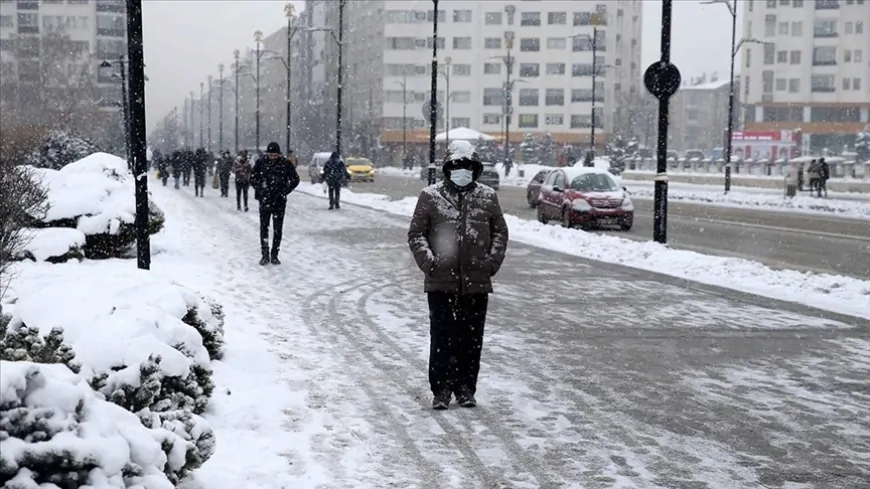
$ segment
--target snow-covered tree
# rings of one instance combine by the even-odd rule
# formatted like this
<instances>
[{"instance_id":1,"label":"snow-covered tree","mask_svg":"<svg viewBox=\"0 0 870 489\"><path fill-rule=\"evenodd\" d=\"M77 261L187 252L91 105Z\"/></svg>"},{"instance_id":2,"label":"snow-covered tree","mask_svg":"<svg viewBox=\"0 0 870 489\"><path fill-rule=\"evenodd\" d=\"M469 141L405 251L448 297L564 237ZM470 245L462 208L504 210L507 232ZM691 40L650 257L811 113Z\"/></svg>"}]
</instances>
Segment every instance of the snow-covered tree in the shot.
<instances>
[{"instance_id":1,"label":"snow-covered tree","mask_svg":"<svg viewBox=\"0 0 870 489\"><path fill-rule=\"evenodd\" d=\"M525 133L523 141L520 145L520 150L522 157L522 162L525 164L538 164L538 145L531 133Z\"/></svg>"},{"instance_id":2,"label":"snow-covered tree","mask_svg":"<svg viewBox=\"0 0 870 489\"><path fill-rule=\"evenodd\" d=\"M44 216L47 209L47 191L39 177L37 171L14 164L10 159L0 157L0 299L2 299L9 280L9 266L12 260L16 259L26 245L29 238L25 228L37 218Z\"/></svg>"},{"instance_id":3,"label":"snow-covered tree","mask_svg":"<svg viewBox=\"0 0 870 489\"><path fill-rule=\"evenodd\" d=\"M639 146L636 140L630 139L621 133L616 133L609 141L606 147L606 153L610 160L611 166L611 171L616 174L621 174L624 170L628 159L636 157L638 153Z\"/></svg>"},{"instance_id":4,"label":"snow-covered tree","mask_svg":"<svg viewBox=\"0 0 870 489\"><path fill-rule=\"evenodd\" d=\"M22 163L39 168L59 169L69 164L82 159L101 150L92 141L65 131L57 130L51 130L41 142L27 157Z\"/></svg>"},{"instance_id":5,"label":"snow-covered tree","mask_svg":"<svg viewBox=\"0 0 870 489\"><path fill-rule=\"evenodd\" d=\"M865 162L870 161L870 124L864 130L857 135L855 143L855 149L858 161Z\"/></svg>"},{"instance_id":6,"label":"snow-covered tree","mask_svg":"<svg viewBox=\"0 0 870 489\"><path fill-rule=\"evenodd\" d=\"M223 307L218 303L206 298L202 298L202 302L207 305L208 309L207 313L211 317L202 317L205 315L203 310L197 307L189 306L186 314L181 320L198 331L201 336L203 341L203 345L209 353L209 357L213 360L222 358L224 341L223 336L223 329L225 318L223 311Z\"/></svg>"}]
</instances>

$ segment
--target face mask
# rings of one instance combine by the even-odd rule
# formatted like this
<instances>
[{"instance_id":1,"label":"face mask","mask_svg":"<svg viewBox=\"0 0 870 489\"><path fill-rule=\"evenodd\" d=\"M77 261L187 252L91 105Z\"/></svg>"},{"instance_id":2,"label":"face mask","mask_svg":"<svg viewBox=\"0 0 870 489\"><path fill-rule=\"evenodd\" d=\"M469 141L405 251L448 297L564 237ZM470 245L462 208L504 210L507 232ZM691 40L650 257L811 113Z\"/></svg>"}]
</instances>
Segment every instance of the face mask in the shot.
<instances>
[{"instance_id":1,"label":"face mask","mask_svg":"<svg viewBox=\"0 0 870 489\"><path fill-rule=\"evenodd\" d=\"M473 172L469 170L460 169L450 170L450 178L453 183L460 187L464 187L468 185L472 182L473 178Z\"/></svg>"}]
</instances>

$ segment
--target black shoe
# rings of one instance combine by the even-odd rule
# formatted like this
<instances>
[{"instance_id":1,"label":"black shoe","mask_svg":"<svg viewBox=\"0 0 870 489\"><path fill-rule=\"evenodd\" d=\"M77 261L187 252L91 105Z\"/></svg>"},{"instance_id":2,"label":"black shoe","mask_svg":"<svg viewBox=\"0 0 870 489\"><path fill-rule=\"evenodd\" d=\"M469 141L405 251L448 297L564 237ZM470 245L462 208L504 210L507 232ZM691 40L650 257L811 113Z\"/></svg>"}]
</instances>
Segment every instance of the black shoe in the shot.
<instances>
[{"instance_id":1,"label":"black shoe","mask_svg":"<svg viewBox=\"0 0 870 489\"><path fill-rule=\"evenodd\" d=\"M259 263L261 266L265 266L269 264L270 263L269 258L264 256L265 257L262 257Z\"/></svg>"},{"instance_id":2,"label":"black shoe","mask_svg":"<svg viewBox=\"0 0 870 489\"><path fill-rule=\"evenodd\" d=\"M340 209L340 205L338 204L336 204L335 207L335 209Z\"/></svg>"},{"instance_id":3,"label":"black shoe","mask_svg":"<svg viewBox=\"0 0 870 489\"><path fill-rule=\"evenodd\" d=\"M276 265L280 265L281 263L277 256L272 256L271 260L271 264Z\"/></svg>"},{"instance_id":4,"label":"black shoe","mask_svg":"<svg viewBox=\"0 0 870 489\"><path fill-rule=\"evenodd\" d=\"M433 398L432 405L432 410L448 410L452 395L449 391L436 394Z\"/></svg>"},{"instance_id":5,"label":"black shoe","mask_svg":"<svg viewBox=\"0 0 870 489\"><path fill-rule=\"evenodd\" d=\"M334 210L335 207L331 205L330 204L329 210Z\"/></svg>"},{"instance_id":6,"label":"black shoe","mask_svg":"<svg viewBox=\"0 0 870 489\"><path fill-rule=\"evenodd\" d=\"M247 206L244 208L245 213L246 212L250 211L249 210Z\"/></svg>"},{"instance_id":7,"label":"black shoe","mask_svg":"<svg viewBox=\"0 0 870 489\"><path fill-rule=\"evenodd\" d=\"M456 394L457 403L462 407L467 408L471 408L476 407L477 404L474 396L469 389L460 389Z\"/></svg>"}]
</instances>

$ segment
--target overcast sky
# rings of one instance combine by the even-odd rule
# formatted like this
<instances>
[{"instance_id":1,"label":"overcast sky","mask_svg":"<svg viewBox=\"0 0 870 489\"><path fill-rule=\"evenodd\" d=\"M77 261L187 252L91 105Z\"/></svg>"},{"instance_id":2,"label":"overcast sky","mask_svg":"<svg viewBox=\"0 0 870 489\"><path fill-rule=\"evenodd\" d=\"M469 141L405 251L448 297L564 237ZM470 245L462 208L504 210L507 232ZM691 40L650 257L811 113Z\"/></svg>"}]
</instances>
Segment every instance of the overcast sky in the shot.
<instances>
[{"instance_id":1,"label":"overcast sky","mask_svg":"<svg viewBox=\"0 0 870 489\"><path fill-rule=\"evenodd\" d=\"M148 125L151 129L176 105L181 109L185 97L192 89L198 97L199 84L209 76L217 74L217 64L230 62L233 50L253 45L253 32L258 29L267 35L285 25L284 2L277 0L151 0L143 2L143 14L146 72L149 79L146 89L147 117ZM725 5L707 5L695 0L677 0L674 5L672 60L680 69L685 79L706 72L718 72L720 77L727 77L729 66L730 26L731 18ZM643 66L659 58L661 2L656 0L644 0ZM304 2L294 2L300 12Z\"/></svg>"}]
</instances>

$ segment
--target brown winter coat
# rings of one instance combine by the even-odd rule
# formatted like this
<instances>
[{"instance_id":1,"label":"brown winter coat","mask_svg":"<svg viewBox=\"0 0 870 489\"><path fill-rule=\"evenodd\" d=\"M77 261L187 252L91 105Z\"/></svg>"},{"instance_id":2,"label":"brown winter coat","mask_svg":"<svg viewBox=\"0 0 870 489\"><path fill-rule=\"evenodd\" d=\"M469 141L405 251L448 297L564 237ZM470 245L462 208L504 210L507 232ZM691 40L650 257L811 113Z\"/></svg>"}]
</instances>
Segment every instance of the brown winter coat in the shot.
<instances>
[{"instance_id":1,"label":"brown winter coat","mask_svg":"<svg viewBox=\"0 0 870 489\"><path fill-rule=\"evenodd\" d=\"M237 182L242 184L250 182L252 171L252 167L247 159L237 158L233 167L233 171Z\"/></svg>"},{"instance_id":2,"label":"brown winter coat","mask_svg":"<svg viewBox=\"0 0 870 489\"><path fill-rule=\"evenodd\" d=\"M504 259L508 241L508 229L495 191L487 186L473 183L469 189L459 190L447 180L423 189L420 195L412 218L408 235L409 246L419 268L425 274L424 291L463 294L490 293L492 289L491 277L497 273Z\"/></svg>"}]
</instances>

